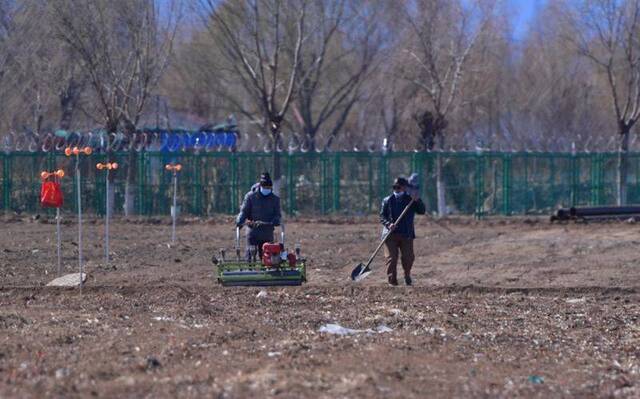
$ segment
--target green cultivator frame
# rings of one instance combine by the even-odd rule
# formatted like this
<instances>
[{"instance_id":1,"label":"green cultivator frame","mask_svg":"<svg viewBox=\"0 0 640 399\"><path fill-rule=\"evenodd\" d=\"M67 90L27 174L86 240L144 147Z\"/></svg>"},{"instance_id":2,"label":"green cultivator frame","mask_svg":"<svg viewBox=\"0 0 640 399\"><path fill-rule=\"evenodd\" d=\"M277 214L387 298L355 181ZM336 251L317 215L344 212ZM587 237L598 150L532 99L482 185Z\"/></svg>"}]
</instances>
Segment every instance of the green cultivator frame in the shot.
<instances>
[{"instance_id":1,"label":"green cultivator frame","mask_svg":"<svg viewBox=\"0 0 640 399\"><path fill-rule=\"evenodd\" d=\"M306 271L304 261L299 261L295 267L267 268L260 263L255 263L232 261L217 264L217 276L218 282L225 286L293 286L300 285L306 281Z\"/></svg>"},{"instance_id":2,"label":"green cultivator frame","mask_svg":"<svg viewBox=\"0 0 640 399\"><path fill-rule=\"evenodd\" d=\"M250 248L249 251L251 260L244 260L239 243L239 228L236 229L236 246L235 250L236 260L227 259L225 250L220 250L220 259L213 257L212 262L216 265L218 282L224 286L295 286L307 281L306 274L306 260L300 256L300 247L296 244L295 255L287 255L284 244L285 240L284 225L282 225L281 240L279 247L283 249L282 253L273 256L273 261L267 263L262 259L256 259L257 248ZM289 258L293 259L292 263Z\"/></svg>"}]
</instances>

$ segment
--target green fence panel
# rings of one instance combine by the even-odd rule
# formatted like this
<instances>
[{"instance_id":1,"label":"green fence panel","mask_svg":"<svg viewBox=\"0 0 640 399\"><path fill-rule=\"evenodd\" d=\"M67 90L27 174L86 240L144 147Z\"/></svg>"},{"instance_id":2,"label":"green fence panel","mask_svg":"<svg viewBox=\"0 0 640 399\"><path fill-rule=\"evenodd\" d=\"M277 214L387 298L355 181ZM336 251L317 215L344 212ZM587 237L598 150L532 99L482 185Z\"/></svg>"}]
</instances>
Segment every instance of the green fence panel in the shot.
<instances>
[{"instance_id":1,"label":"green fence panel","mask_svg":"<svg viewBox=\"0 0 640 399\"><path fill-rule=\"evenodd\" d=\"M0 153L0 198L2 206L2 210L6 212L9 208L10 186L10 176L9 163L12 158L8 155L3 154L5 153Z\"/></svg>"},{"instance_id":2,"label":"green fence panel","mask_svg":"<svg viewBox=\"0 0 640 399\"><path fill-rule=\"evenodd\" d=\"M307 215L337 213L357 215L377 212L382 198L390 193L394 177L418 173L422 196L430 212L437 212L437 164L441 161L447 208L453 213L474 215L479 218L489 215L546 214L559 207L616 204L618 155L614 153L581 153L417 152L371 153L367 152L309 153L280 153L280 194L284 212L293 215ZM165 170L165 164L180 163L183 167L178 176L178 202L183 214L206 216L222 213L231 214L238 212L244 196L263 171L270 171L274 180L272 153L203 152L196 153L147 152L99 154L80 158L82 205L85 212L104 215L106 172L95 169L98 162L115 161L120 167L112 173L110 181L114 195L114 213L123 214L128 174L133 178L130 188L133 200L133 213L143 215L169 215L173 194L172 173ZM40 171L62 169L67 173L61 184L65 199L64 209L68 212L76 211L76 160L61 153L12 152L0 154L0 205L4 211L27 212L51 212L39 208ZM630 153L627 181L628 203L640 203L640 154Z\"/></svg>"}]
</instances>

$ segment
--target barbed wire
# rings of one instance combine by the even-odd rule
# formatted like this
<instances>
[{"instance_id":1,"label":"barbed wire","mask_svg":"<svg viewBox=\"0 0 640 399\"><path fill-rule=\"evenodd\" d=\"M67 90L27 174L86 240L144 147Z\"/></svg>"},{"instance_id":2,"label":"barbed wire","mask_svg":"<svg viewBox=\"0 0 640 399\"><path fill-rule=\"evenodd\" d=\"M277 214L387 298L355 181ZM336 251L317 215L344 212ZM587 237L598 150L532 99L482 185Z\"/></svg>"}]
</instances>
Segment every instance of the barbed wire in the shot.
<instances>
[{"instance_id":1,"label":"barbed wire","mask_svg":"<svg viewBox=\"0 0 640 399\"><path fill-rule=\"evenodd\" d=\"M6 153L17 152L59 152L68 147L90 147L96 152L163 151L174 152L195 150L208 152L221 151L235 151L238 141L238 132L210 132L206 131L190 132L153 132L141 131L126 135L121 133L90 132L70 132L63 135L54 133L49 133L38 135L28 132L20 133L12 132L4 136L0 143L2 151Z\"/></svg>"},{"instance_id":2,"label":"barbed wire","mask_svg":"<svg viewBox=\"0 0 640 399\"><path fill-rule=\"evenodd\" d=\"M101 131L73 132L36 134L29 132L18 133L12 132L0 138L0 151L5 153L20 152L59 152L68 147L90 147L96 152L160 151L165 152L209 152L242 151L271 153L272 145L268 135L258 135L241 142L237 132L189 131L140 131L127 135L121 132L109 133ZM521 152L542 153L547 152L570 153L613 152L618 151L617 137L590 136L578 144L574 142L554 148L540 143L530 146L514 143L498 142L491 145L473 144L468 142L451 145L445 149L435 149L431 152ZM324 148L309 149L306 142L299 140L295 135L286 143L280 142L277 147L277 152L297 153L326 152L331 150ZM372 140L368 140L361 146L355 145L351 148L337 149L342 151L365 152L386 154L391 152L391 143L382 138L379 144ZM634 135L631 140L629 147L631 151L638 149L639 143ZM415 148L408 151L423 152L423 150Z\"/></svg>"}]
</instances>

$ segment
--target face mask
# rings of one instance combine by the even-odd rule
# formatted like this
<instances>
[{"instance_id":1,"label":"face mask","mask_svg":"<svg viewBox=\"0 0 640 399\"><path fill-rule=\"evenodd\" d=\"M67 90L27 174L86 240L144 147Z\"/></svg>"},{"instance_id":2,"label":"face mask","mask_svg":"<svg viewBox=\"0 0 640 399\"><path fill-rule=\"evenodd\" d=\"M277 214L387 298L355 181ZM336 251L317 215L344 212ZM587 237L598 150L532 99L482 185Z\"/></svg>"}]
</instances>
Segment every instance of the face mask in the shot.
<instances>
[{"instance_id":1,"label":"face mask","mask_svg":"<svg viewBox=\"0 0 640 399\"><path fill-rule=\"evenodd\" d=\"M395 192L393 193L396 198L398 198L404 195L405 193L404 191L398 192L393 191Z\"/></svg>"},{"instance_id":2,"label":"face mask","mask_svg":"<svg viewBox=\"0 0 640 399\"><path fill-rule=\"evenodd\" d=\"M261 194L266 196L270 194L271 194L272 190L270 189L265 188L261 187L260 190Z\"/></svg>"}]
</instances>

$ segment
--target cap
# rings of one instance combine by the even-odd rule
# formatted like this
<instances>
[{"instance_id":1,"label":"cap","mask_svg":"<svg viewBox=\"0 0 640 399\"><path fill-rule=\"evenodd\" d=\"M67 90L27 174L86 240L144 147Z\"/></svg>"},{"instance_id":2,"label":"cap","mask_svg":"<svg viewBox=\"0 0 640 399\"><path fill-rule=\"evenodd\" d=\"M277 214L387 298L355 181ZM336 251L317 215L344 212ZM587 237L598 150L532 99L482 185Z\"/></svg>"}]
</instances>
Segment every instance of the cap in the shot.
<instances>
[{"instance_id":1,"label":"cap","mask_svg":"<svg viewBox=\"0 0 640 399\"><path fill-rule=\"evenodd\" d=\"M260 185L263 186L272 186L273 184L270 176L268 172L264 172L260 177Z\"/></svg>"},{"instance_id":2,"label":"cap","mask_svg":"<svg viewBox=\"0 0 640 399\"><path fill-rule=\"evenodd\" d=\"M407 180L403 177L399 177L395 179L395 180L392 187L394 188L402 186L403 187L409 187L409 184Z\"/></svg>"}]
</instances>

